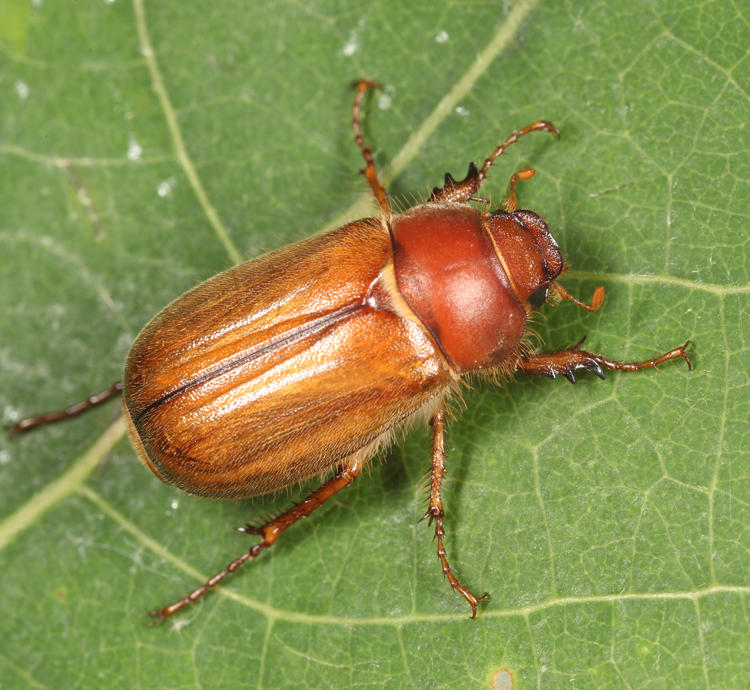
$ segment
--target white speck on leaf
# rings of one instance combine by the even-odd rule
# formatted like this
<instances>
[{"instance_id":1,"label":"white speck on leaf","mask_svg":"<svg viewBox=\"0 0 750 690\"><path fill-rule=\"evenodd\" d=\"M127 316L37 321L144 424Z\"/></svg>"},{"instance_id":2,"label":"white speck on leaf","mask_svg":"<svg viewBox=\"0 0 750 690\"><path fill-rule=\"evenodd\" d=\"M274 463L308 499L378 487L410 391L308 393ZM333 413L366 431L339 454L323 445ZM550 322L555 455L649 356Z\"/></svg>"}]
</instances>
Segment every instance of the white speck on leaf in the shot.
<instances>
[{"instance_id":1,"label":"white speck on leaf","mask_svg":"<svg viewBox=\"0 0 750 690\"><path fill-rule=\"evenodd\" d=\"M20 419L21 415L18 409L10 405L6 405L3 410L4 419L10 421L14 422Z\"/></svg>"},{"instance_id":2,"label":"white speck on leaf","mask_svg":"<svg viewBox=\"0 0 750 690\"><path fill-rule=\"evenodd\" d=\"M158 196L163 198L170 195L174 187L175 183L175 179L171 177L159 183L157 187L157 192Z\"/></svg>"},{"instance_id":3,"label":"white speck on leaf","mask_svg":"<svg viewBox=\"0 0 750 690\"><path fill-rule=\"evenodd\" d=\"M446 30L440 30L435 37L436 42L441 44L446 42L450 39L448 32L444 31Z\"/></svg>"},{"instance_id":4,"label":"white speck on leaf","mask_svg":"<svg viewBox=\"0 0 750 690\"><path fill-rule=\"evenodd\" d=\"M142 147L134 137L130 137L128 145L127 158L132 161L137 161L141 159L143 151Z\"/></svg>"},{"instance_id":5,"label":"white speck on leaf","mask_svg":"<svg viewBox=\"0 0 750 690\"><path fill-rule=\"evenodd\" d=\"M341 49L341 54L346 57L350 57L359 50L359 35L364 26L364 20L360 19L357 24L356 28L351 30L347 41Z\"/></svg>"},{"instance_id":6,"label":"white speck on leaf","mask_svg":"<svg viewBox=\"0 0 750 690\"><path fill-rule=\"evenodd\" d=\"M173 621L171 630L176 633L180 632L182 628L186 627L192 622L187 620L181 619Z\"/></svg>"},{"instance_id":7,"label":"white speck on leaf","mask_svg":"<svg viewBox=\"0 0 750 690\"><path fill-rule=\"evenodd\" d=\"M77 197L81 205L86 208L92 208L92 200L88 192L82 188L77 191Z\"/></svg>"},{"instance_id":8,"label":"white speck on leaf","mask_svg":"<svg viewBox=\"0 0 750 690\"><path fill-rule=\"evenodd\" d=\"M170 504L170 508L174 511L176 511L177 510L179 506L179 502L177 499L173 499Z\"/></svg>"},{"instance_id":9,"label":"white speck on leaf","mask_svg":"<svg viewBox=\"0 0 750 690\"><path fill-rule=\"evenodd\" d=\"M461 105L460 105L455 108L455 111L459 116L466 117L469 115L469 110L465 107Z\"/></svg>"},{"instance_id":10,"label":"white speck on leaf","mask_svg":"<svg viewBox=\"0 0 750 690\"><path fill-rule=\"evenodd\" d=\"M20 80L17 80L14 85L18 98L22 101L27 100L30 92L29 86L24 82Z\"/></svg>"},{"instance_id":11,"label":"white speck on leaf","mask_svg":"<svg viewBox=\"0 0 750 690\"><path fill-rule=\"evenodd\" d=\"M349 57L353 55L357 51L358 47L358 39L355 33L353 31L348 40L344 45L341 52L344 56Z\"/></svg>"},{"instance_id":12,"label":"white speck on leaf","mask_svg":"<svg viewBox=\"0 0 750 690\"><path fill-rule=\"evenodd\" d=\"M4 449L0 452L0 465L8 464L10 460L10 454L8 450Z\"/></svg>"},{"instance_id":13,"label":"white speck on leaf","mask_svg":"<svg viewBox=\"0 0 750 690\"><path fill-rule=\"evenodd\" d=\"M380 94L377 100L378 107L382 110L388 110L392 103L392 97L388 94Z\"/></svg>"}]
</instances>

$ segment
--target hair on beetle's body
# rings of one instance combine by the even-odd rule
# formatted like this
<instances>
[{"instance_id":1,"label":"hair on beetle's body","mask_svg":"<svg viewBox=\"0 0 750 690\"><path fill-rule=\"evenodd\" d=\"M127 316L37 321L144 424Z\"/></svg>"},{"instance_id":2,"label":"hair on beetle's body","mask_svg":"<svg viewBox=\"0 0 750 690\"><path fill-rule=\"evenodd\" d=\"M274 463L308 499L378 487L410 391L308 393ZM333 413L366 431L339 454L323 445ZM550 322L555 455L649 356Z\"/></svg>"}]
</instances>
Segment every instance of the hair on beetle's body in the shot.
<instances>
[{"instance_id":1,"label":"hair on beetle's body","mask_svg":"<svg viewBox=\"0 0 750 690\"><path fill-rule=\"evenodd\" d=\"M195 601L244 563L270 547L287 528L354 481L370 458L416 421L427 420L432 428L432 457L426 518L434 524L438 558L448 583L469 603L474 618L480 601L453 573L446 552L441 483L446 470L444 440L448 397L462 402L461 387L477 376L496 382L518 371L555 378L561 374L574 383L579 369L604 377L603 369L638 371L681 356L689 364L684 345L645 362L621 363L580 349L580 344L557 353L535 354L529 322L548 298L567 299L592 312L602 306L603 288L596 288L591 305L578 301L556 280L567 268L543 217L518 207L515 183L534 176L528 168L511 175L509 197L494 211L477 195L494 160L521 137L537 130L560 134L550 122L538 121L512 134L478 167L471 163L465 178L457 181L447 173L442 187L434 187L427 202L394 213L358 124L362 97L375 83L359 81L351 118L354 137L365 162L364 174L378 203L379 216L356 221L236 266L202 283L167 306L140 332L127 357L123 382L63 411L24 420L15 425L16 433L77 414L121 392L130 437L141 461L161 479L193 494L218 498L243 498L277 492L314 477L330 476L319 488L288 510L257 525L248 524L240 530L261 537L260 541L187 596L153 613L159 622Z\"/></svg>"}]
</instances>

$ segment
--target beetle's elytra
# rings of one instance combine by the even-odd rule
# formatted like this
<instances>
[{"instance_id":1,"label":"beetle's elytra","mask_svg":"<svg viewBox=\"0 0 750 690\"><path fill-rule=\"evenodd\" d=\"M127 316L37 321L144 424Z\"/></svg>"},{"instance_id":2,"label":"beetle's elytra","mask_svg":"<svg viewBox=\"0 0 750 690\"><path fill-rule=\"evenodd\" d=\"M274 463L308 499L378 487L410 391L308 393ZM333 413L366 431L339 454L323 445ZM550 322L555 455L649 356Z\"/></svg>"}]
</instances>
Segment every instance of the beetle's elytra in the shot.
<instances>
[{"instance_id":1,"label":"beetle's elytra","mask_svg":"<svg viewBox=\"0 0 750 690\"><path fill-rule=\"evenodd\" d=\"M540 120L509 136L478 169L473 163L461 182L448 175L426 202L395 215L360 130L359 117L363 95L376 83L358 82L352 121L355 140L366 162L364 172L380 208L379 217L363 219L238 265L206 281L168 305L138 336L127 358L123 382L63 411L23 420L14 427L15 433L75 415L122 392L130 436L140 458L159 478L191 493L218 498L241 498L265 494L332 471L334 476L293 508L260 526L246 525L241 531L261 536L257 544L187 596L153 613L159 622L194 601L244 563L272 545L283 531L355 480L367 460L393 436L394 428L420 416L431 421L433 440L431 483L426 517L435 524L437 551L444 575L477 615L478 597L461 584L452 571L445 551L441 483L445 468L444 434L446 397L469 372L524 372L574 380L578 370L588 370L603 378L603 369L638 371L680 357L690 366L685 344L648 361L623 363L575 347L547 354L533 353L524 339L528 318L551 294L593 311L603 303L603 288L598 288L590 305L572 297L556 279L566 270L562 255L544 220L533 211L518 209L514 184L535 174L528 168L512 175L509 197L493 212L476 196L493 162L522 136L537 130L560 134L552 124Z\"/></svg>"}]
</instances>

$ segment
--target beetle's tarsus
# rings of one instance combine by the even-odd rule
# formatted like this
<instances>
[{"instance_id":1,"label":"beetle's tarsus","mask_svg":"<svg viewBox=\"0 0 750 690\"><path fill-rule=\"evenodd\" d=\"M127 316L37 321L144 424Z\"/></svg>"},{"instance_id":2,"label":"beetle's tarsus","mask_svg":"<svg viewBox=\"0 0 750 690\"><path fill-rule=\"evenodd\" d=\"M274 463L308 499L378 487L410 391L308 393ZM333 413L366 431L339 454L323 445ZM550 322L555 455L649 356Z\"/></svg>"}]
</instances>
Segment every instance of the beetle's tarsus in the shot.
<instances>
[{"instance_id":1,"label":"beetle's tarsus","mask_svg":"<svg viewBox=\"0 0 750 690\"><path fill-rule=\"evenodd\" d=\"M156 626L160 624L165 620L166 620L166 616L162 612L162 610L153 610L148 612L148 615L152 618L151 622L152 626Z\"/></svg>"},{"instance_id":2,"label":"beetle's tarsus","mask_svg":"<svg viewBox=\"0 0 750 690\"><path fill-rule=\"evenodd\" d=\"M250 535L260 535L262 532L262 526L261 526L248 523L241 526L235 527L235 530L242 533Z\"/></svg>"}]
</instances>

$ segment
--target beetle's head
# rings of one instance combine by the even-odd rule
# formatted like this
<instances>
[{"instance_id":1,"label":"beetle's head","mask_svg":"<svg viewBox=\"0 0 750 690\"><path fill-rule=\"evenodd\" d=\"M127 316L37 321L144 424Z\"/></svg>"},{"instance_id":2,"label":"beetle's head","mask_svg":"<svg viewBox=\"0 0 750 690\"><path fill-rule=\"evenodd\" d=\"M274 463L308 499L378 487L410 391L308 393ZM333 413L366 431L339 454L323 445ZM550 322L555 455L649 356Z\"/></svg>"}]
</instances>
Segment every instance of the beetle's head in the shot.
<instances>
[{"instance_id":1,"label":"beetle's head","mask_svg":"<svg viewBox=\"0 0 750 690\"><path fill-rule=\"evenodd\" d=\"M528 313L537 309L546 301L551 289L557 298L571 301L580 307L592 312L599 310L604 298L604 289L601 285L596 289L590 304L581 301L569 293L556 279L568 266L563 262L562 255L543 218L530 210L516 210L510 213L499 209L484 218L484 224L495 246L496 252L516 296Z\"/></svg>"},{"instance_id":2,"label":"beetle's head","mask_svg":"<svg viewBox=\"0 0 750 690\"><path fill-rule=\"evenodd\" d=\"M564 266L561 251L550 233L546 223L538 214L528 210L517 210L510 213L499 210L486 217L485 226L491 237L504 269L520 302L529 309L537 309L546 301L551 284L562 273Z\"/></svg>"}]
</instances>

